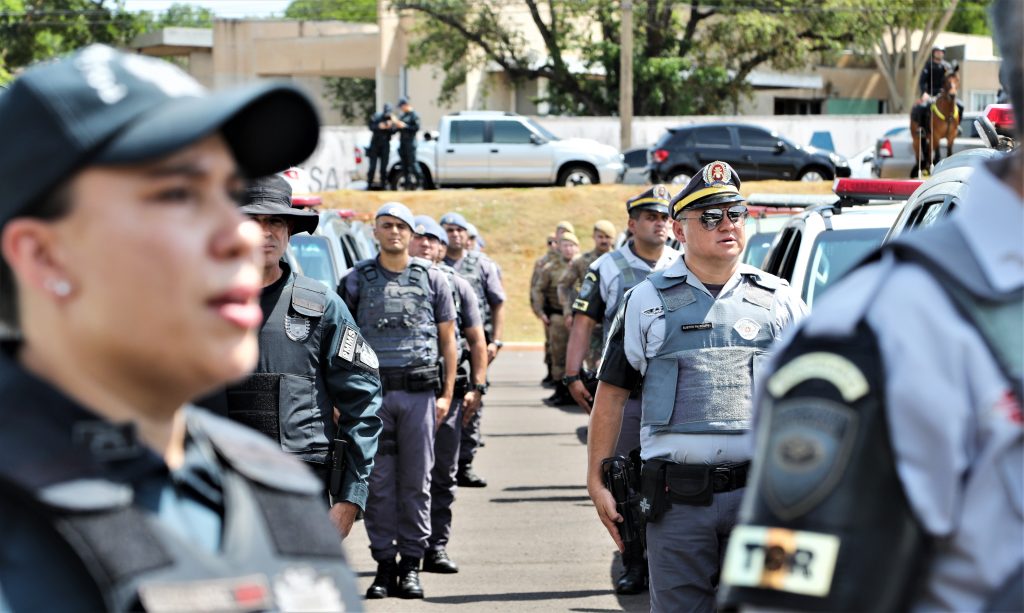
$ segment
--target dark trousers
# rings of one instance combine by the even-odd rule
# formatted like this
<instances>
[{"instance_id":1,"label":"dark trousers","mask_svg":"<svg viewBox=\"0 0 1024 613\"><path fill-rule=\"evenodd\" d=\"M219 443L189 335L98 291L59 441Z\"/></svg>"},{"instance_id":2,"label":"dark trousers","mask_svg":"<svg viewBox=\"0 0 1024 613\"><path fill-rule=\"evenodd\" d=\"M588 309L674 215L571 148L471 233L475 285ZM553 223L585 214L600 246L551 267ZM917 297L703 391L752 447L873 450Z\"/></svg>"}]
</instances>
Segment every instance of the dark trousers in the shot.
<instances>
[{"instance_id":1,"label":"dark trousers","mask_svg":"<svg viewBox=\"0 0 1024 613\"><path fill-rule=\"evenodd\" d=\"M415 177L417 186L423 186L423 177L416 158L416 145L413 143L403 143L399 144L399 153L403 171L403 181L407 186L410 185L410 171Z\"/></svg>"},{"instance_id":2,"label":"dark trousers","mask_svg":"<svg viewBox=\"0 0 1024 613\"><path fill-rule=\"evenodd\" d=\"M372 148L368 150L367 154L369 162L369 169L367 177L367 185L372 187L374 180L378 159L380 160L380 183L383 187L387 185L387 172L390 152L388 147L385 147L376 149Z\"/></svg>"},{"instance_id":3,"label":"dark trousers","mask_svg":"<svg viewBox=\"0 0 1024 613\"><path fill-rule=\"evenodd\" d=\"M446 547L451 534L452 520L452 508L457 488L456 478L462 427L462 398L457 398L452 401L448 415L435 434L435 459L431 477L431 534L428 544L428 549L436 550Z\"/></svg>"}]
</instances>

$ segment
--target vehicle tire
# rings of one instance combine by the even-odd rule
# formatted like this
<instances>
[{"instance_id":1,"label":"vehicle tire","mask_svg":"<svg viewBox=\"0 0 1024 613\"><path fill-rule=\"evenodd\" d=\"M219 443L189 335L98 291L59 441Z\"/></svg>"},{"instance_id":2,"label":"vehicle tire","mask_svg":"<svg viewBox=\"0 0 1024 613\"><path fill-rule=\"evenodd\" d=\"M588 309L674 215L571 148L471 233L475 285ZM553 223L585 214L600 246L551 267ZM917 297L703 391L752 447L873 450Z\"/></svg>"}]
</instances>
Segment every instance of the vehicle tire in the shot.
<instances>
[{"instance_id":1,"label":"vehicle tire","mask_svg":"<svg viewBox=\"0 0 1024 613\"><path fill-rule=\"evenodd\" d=\"M394 166L388 175L388 186L391 191L413 191L419 189L434 189L433 182L425 166L420 163L420 169L423 176L423 185L418 185L414 175L410 175L410 180L413 184L408 186L403 183L403 171L400 165Z\"/></svg>"},{"instance_id":2,"label":"vehicle tire","mask_svg":"<svg viewBox=\"0 0 1024 613\"><path fill-rule=\"evenodd\" d=\"M674 169L667 174L664 182L671 185L686 185L692 177L694 172L687 168L681 168L677 169Z\"/></svg>"},{"instance_id":3,"label":"vehicle tire","mask_svg":"<svg viewBox=\"0 0 1024 613\"><path fill-rule=\"evenodd\" d=\"M798 180L808 182L815 182L834 179L833 173L822 167L817 166L814 166L803 169L797 177Z\"/></svg>"},{"instance_id":4,"label":"vehicle tire","mask_svg":"<svg viewBox=\"0 0 1024 613\"><path fill-rule=\"evenodd\" d=\"M574 187L584 185L598 184L598 178L593 170L581 165L572 165L563 169L559 174L557 181L557 186L570 187Z\"/></svg>"}]
</instances>

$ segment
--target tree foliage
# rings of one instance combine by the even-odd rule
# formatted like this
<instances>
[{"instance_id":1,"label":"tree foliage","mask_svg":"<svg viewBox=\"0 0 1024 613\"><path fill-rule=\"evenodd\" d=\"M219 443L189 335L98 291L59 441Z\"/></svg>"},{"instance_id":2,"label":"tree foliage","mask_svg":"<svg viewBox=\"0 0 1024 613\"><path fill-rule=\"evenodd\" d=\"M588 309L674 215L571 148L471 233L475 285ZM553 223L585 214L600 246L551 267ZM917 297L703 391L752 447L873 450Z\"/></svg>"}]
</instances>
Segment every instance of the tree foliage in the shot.
<instances>
[{"instance_id":1,"label":"tree foliage","mask_svg":"<svg viewBox=\"0 0 1024 613\"><path fill-rule=\"evenodd\" d=\"M967 34L990 36L991 32L988 19L988 12L993 0L961 0L946 28L949 31Z\"/></svg>"},{"instance_id":2,"label":"tree foliage","mask_svg":"<svg viewBox=\"0 0 1024 613\"><path fill-rule=\"evenodd\" d=\"M325 93L333 108L337 110L345 121L362 124L374 112L376 91L376 83L374 79L346 77L324 77ZM285 16L290 19L313 20L335 20L352 22L377 23L377 0L293 0L285 11Z\"/></svg>"},{"instance_id":3,"label":"tree foliage","mask_svg":"<svg viewBox=\"0 0 1024 613\"><path fill-rule=\"evenodd\" d=\"M756 69L768 66L781 70L804 65L811 59L869 39L870 34L857 12L848 8L870 0L758 0L753 8L750 0L634 0L634 111L639 115L718 113L731 109L751 90L746 78ZM618 109L620 0L468 0L391 0L392 9L417 14L416 39L410 54L416 65L436 64L443 74L441 98L450 101L470 70L496 65L515 83L542 78L550 84L544 100L555 113L587 115L615 114ZM543 54L537 54L527 43L527 33L519 28L525 20L531 36L543 41Z\"/></svg>"},{"instance_id":4,"label":"tree foliage","mask_svg":"<svg viewBox=\"0 0 1024 613\"><path fill-rule=\"evenodd\" d=\"M18 70L34 62L51 58L92 43L103 43L125 46L143 29L143 23L136 14L125 11L122 2L103 0L0 0L0 83Z\"/></svg>"},{"instance_id":5,"label":"tree foliage","mask_svg":"<svg viewBox=\"0 0 1024 613\"><path fill-rule=\"evenodd\" d=\"M155 15L144 11L137 15L143 22L146 31L169 27L212 28L215 15L211 9L204 7L182 3L175 3L160 13Z\"/></svg>"}]
</instances>

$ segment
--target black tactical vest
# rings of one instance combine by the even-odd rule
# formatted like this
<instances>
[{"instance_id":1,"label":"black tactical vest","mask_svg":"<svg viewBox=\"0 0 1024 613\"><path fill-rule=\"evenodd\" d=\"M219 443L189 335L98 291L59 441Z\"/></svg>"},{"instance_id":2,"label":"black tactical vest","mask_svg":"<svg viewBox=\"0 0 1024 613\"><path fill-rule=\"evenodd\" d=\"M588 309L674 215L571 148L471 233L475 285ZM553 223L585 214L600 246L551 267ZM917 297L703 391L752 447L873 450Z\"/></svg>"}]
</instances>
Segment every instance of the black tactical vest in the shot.
<instances>
[{"instance_id":1,"label":"black tactical vest","mask_svg":"<svg viewBox=\"0 0 1024 613\"><path fill-rule=\"evenodd\" d=\"M258 364L253 374L226 389L228 417L253 428L280 443L282 449L306 461L324 464L334 432L333 406L320 371L322 317L327 307L327 289L322 283L307 277L294 274L283 289L280 298L261 328L259 338L260 352Z\"/></svg>"},{"instance_id":2,"label":"black tactical vest","mask_svg":"<svg viewBox=\"0 0 1024 613\"><path fill-rule=\"evenodd\" d=\"M487 300L486 287L484 283L481 258L483 257L479 252L467 251L455 270L471 284L477 296L478 306L484 323L485 333L488 343L493 339L493 322L490 304Z\"/></svg>"},{"instance_id":3,"label":"black tactical vest","mask_svg":"<svg viewBox=\"0 0 1024 613\"><path fill-rule=\"evenodd\" d=\"M163 526L150 511L134 505L132 485L103 479L101 475L79 476L80 468L70 462L49 463L50 453L32 451L46 445L8 440L6 451L29 457L30 464L49 467L39 471L11 470L0 466L0 493L7 502L25 507L47 520L88 572L101 593L107 610L188 611L319 610L356 610L361 607L353 576L345 561L338 535L323 513L322 484L259 435L202 411L187 409L187 428L193 444L205 446L219 465L225 506L221 549L216 553L205 551Z\"/></svg>"}]
</instances>

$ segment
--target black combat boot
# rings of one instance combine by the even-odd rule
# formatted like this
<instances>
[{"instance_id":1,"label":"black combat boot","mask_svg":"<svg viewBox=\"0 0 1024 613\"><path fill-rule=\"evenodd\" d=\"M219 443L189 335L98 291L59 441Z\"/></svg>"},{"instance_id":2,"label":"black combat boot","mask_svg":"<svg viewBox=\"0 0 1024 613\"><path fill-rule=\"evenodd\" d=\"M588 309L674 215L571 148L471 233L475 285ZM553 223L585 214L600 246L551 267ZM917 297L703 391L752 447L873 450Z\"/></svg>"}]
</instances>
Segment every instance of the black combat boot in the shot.
<instances>
[{"instance_id":1,"label":"black combat boot","mask_svg":"<svg viewBox=\"0 0 1024 613\"><path fill-rule=\"evenodd\" d=\"M408 599L423 599L424 593L420 581L419 574L420 558L409 558L403 555L399 564L398 571L398 585L396 594L399 598Z\"/></svg>"},{"instance_id":2,"label":"black combat boot","mask_svg":"<svg viewBox=\"0 0 1024 613\"><path fill-rule=\"evenodd\" d=\"M427 572L445 574L454 574L459 572L458 566L452 561L443 547L442 548L433 550L428 550L425 555L423 562L423 571Z\"/></svg>"},{"instance_id":3,"label":"black combat boot","mask_svg":"<svg viewBox=\"0 0 1024 613\"><path fill-rule=\"evenodd\" d=\"M461 487L476 488L482 488L487 486L487 481L475 473L470 464L460 464L456 475L457 485Z\"/></svg>"},{"instance_id":4,"label":"black combat boot","mask_svg":"<svg viewBox=\"0 0 1024 613\"><path fill-rule=\"evenodd\" d=\"M563 383L559 382L556 387L555 393L543 402L549 406L568 406L577 404L571 395L567 387Z\"/></svg>"},{"instance_id":5,"label":"black combat boot","mask_svg":"<svg viewBox=\"0 0 1024 613\"><path fill-rule=\"evenodd\" d=\"M648 588L648 567L642 544L638 541L626 545L626 550L622 557L625 571L616 582L615 587L616 593L626 595L638 594Z\"/></svg>"},{"instance_id":6,"label":"black combat boot","mask_svg":"<svg viewBox=\"0 0 1024 613\"><path fill-rule=\"evenodd\" d=\"M393 560L379 561L376 575L373 582L366 592L366 599L382 599L396 594L398 585L397 580L398 566L394 558Z\"/></svg>"}]
</instances>

